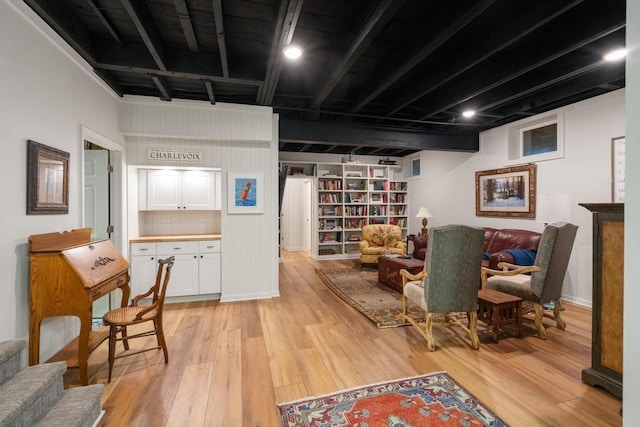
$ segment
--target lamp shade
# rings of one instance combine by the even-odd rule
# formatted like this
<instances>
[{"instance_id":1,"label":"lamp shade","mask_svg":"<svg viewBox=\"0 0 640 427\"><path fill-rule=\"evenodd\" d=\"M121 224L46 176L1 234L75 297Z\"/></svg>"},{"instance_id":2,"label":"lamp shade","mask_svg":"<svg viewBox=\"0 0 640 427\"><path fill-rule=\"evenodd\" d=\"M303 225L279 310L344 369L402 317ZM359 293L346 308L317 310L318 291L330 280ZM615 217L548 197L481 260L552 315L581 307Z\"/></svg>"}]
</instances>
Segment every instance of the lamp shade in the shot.
<instances>
[{"instance_id":1,"label":"lamp shade","mask_svg":"<svg viewBox=\"0 0 640 427\"><path fill-rule=\"evenodd\" d=\"M423 218L429 218L434 216L429 210L427 207L421 207L416 215L416 217Z\"/></svg>"}]
</instances>

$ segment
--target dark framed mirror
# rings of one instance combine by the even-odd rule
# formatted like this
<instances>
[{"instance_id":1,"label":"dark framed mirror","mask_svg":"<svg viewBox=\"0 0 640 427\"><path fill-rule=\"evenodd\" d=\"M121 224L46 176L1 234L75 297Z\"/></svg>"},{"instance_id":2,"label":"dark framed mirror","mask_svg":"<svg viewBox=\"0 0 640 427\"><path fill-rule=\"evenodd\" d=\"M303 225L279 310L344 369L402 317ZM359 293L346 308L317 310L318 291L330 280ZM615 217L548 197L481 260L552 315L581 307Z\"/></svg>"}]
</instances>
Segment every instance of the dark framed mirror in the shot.
<instances>
[{"instance_id":1,"label":"dark framed mirror","mask_svg":"<svg viewBox=\"0 0 640 427\"><path fill-rule=\"evenodd\" d=\"M50 214L68 214L68 195L69 153L45 145L32 140L28 140L27 191L27 215Z\"/></svg>"}]
</instances>

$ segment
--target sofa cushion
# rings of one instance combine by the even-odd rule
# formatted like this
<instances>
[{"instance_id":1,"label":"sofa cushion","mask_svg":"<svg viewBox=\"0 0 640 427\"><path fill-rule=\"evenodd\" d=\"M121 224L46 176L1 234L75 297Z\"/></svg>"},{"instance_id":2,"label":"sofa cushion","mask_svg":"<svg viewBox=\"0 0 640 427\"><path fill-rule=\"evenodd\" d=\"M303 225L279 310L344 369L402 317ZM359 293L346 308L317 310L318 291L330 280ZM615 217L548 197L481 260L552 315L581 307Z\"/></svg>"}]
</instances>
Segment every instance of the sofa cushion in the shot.
<instances>
[{"instance_id":1,"label":"sofa cushion","mask_svg":"<svg viewBox=\"0 0 640 427\"><path fill-rule=\"evenodd\" d=\"M491 234L492 234L490 242L485 241L485 252L493 253L512 248L525 249L533 251L537 251L538 246L541 234L539 233L527 230L511 229L500 229ZM487 236L486 228L485 231L485 240Z\"/></svg>"}]
</instances>

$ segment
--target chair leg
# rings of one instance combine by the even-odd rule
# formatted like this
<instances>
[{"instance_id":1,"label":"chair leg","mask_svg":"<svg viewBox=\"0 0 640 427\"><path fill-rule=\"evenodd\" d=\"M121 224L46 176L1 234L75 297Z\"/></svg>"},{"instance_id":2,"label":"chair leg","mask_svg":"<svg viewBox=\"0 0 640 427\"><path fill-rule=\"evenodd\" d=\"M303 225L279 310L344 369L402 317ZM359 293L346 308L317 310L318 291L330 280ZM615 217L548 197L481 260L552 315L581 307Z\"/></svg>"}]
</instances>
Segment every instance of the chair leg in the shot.
<instances>
[{"instance_id":1,"label":"chair leg","mask_svg":"<svg viewBox=\"0 0 640 427\"><path fill-rule=\"evenodd\" d=\"M542 324L543 312L543 308L541 304L537 303L533 303L535 312L534 324L536 328L536 335L540 338L546 340L548 336L547 332Z\"/></svg>"},{"instance_id":2,"label":"chair leg","mask_svg":"<svg viewBox=\"0 0 640 427\"><path fill-rule=\"evenodd\" d=\"M478 322L477 313L475 310L467 313L469 321L469 336L471 340L471 348L475 350L479 349L479 338L477 332L477 324Z\"/></svg>"},{"instance_id":3,"label":"chair leg","mask_svg":"<svg viewBox=\"0 0 640 427\"><path fill-rule=\"evenodd\" d=\"M562 330L566 329L566 324L564 321L561 316L562 305L560 299L556 299L555 301L554 299L554 315L556 322L557 329L558 328Z\"/></svg>"},{"instance_id":4,"label":"chair leg","mask_svg":"<svg viewBox=\"0 0 640 427\"><path fill-rule=\"evenodd\" d=\"M108 383L110 383L112 377L112 373L115 356L115 347L117 335L117 327L111 324L109 335L109 348L108 361L109 365L108 378Z\"/></svg>"},{"instance_id":5,"label":"chair leg","mask_svg":"<svg viewBox=\"0 0 640 427\"><path fill-rule=\"evenodd\" d=\"M129 345L127 337L127 328L126 326L122 326L120 329L122 337L122 339L125 350L130 350Z\"/></svg>"},{"instance_id":6,"label":"chair leg","mask_svg":"<svg viewBox=\"0 0 640 427\"><path fill-rule=\"evenodd\" d=\"M425 318L425 326L424 335L427 342L427 349L430 351L435 351L435 344L432 333L433 320L432 315L431 313L426 313Z\"/></svg>"},{"instance_id":7,"label":"chair leg","mask_svg":"<svg viewBox=\"0 0 640 427\"><path fill-rule=\"evenodd\" d=\"M162 319L157 319L159 320L154 320L154 326L155 326L158 345L162 348L164 354L165 364L169 363L168 362L168 353L165 339L163 330Z\"/></svg>"}]
</instances>

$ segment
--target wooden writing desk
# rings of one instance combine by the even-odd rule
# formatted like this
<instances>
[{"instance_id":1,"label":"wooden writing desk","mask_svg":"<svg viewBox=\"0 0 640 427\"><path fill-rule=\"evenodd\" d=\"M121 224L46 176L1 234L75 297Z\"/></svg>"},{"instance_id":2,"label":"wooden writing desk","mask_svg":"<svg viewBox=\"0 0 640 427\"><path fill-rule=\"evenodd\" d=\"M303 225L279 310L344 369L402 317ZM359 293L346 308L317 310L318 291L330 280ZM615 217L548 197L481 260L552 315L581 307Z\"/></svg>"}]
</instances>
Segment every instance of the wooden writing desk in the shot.
<instances>
[{"instance_id":1,"label":"wooden writing desk","mask_svg":"<svg viewBox=\"0 0 640 427\"><path fill-rule=\"evenodd\" d=\"M126 306L129 299L129 264L116 249L110 240L90 242L90 228L69 231L29 236L30 264L30 288L29 365L39 364L40 342L40 326L44 318L56 316L77 316L80 320L80 333L78 338L77 361L67 361L68 367L79 366L81 385L88 385L88 356L102 341L108 337L108 333L92 333L92 302L117 288L122 289L121 305Z\"/></svg>"}]
</instances>

